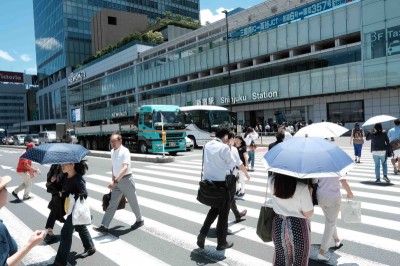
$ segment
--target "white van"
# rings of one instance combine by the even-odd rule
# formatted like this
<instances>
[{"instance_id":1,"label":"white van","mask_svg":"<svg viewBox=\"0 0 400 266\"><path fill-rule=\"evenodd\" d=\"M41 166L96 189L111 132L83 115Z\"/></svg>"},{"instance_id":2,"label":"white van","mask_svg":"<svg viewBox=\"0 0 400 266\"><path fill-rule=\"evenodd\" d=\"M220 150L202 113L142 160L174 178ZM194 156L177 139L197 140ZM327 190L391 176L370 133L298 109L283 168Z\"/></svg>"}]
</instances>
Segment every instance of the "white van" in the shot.
<instances>
[{"instance_id":1,"label":"white van","mask_svg":"<svg viewBox=\"0 0 400 266\"><path fill-rule=\"evenodd\" d=\"M55 143L56 141L56 131L42 131L40 132L39 133L39 144L50 143Z\"/></svg>"}]
</instances>

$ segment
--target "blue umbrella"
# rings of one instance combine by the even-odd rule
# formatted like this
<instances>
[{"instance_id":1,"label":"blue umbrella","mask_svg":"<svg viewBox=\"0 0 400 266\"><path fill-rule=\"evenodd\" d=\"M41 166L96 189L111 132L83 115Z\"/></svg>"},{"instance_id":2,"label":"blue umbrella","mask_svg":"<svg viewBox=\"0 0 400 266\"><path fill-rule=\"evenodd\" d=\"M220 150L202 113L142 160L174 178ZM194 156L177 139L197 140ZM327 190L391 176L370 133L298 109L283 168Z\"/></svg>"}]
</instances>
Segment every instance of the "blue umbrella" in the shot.
<instances>
[{"instance_id":1,"label":"blue umbrella","mask_svg":"<svg viewBox=\"0 0 400 266\"><path fill-rule=\"evenodd\" d=\"M21 157L41 164L52 164L73 163L77 163L81 161L90 151L82 146L77 144L56 143L54 144L44 144L27 150Z\"/></svg>"},{"instance_id":2,"label":"blue umbrella","mask_svg":"<svg viewBox=\"0 0 400 266\"><path fill-rule=\"evenodd\" d=\"M307 137L305 138L291 138L275 146L269 151L264 156L266 167L268 171L279 173L299 178L312 178L335 177L341 177L354 167L353 160L341 149L326 139L314 137Z\"/></svg>"}]
</instances>

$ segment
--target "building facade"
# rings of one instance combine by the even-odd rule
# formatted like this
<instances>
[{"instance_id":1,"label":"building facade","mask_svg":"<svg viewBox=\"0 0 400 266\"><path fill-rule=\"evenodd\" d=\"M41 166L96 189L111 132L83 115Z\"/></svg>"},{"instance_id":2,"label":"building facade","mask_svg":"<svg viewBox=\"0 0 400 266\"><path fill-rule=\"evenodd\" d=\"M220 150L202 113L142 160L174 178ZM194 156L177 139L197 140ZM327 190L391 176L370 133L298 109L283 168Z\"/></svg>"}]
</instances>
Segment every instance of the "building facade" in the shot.
<instances>
[{"instance_id":1,"label":"building facade","mask_svg":"<svg viewBox=\"0 0 400 266\"><path fill-rule=\"evenodd\" d=\"M183 1L169 0L154 1L150 0L88 0L84 1L76 0L33 0L37 67L40 90L38 94L39 110L40 110L38 123L42 126L47 124L50 126L58 122L65 122L67 118L67 77L78 64L92 55L91 18L103 8L147 15L149 22L154 21L158 17L163 17L166 11L197 20L199 19L199 0L187 0Z\"/></svg>"},{"instance_id":2,"label":"building facade","mask_svg":"<svg viewBox=\"0 0 400 266\"><path fill-rule=\"evenodd\" d=\"M128 119L133 113L133 107L145 104L174 104L182 106L207 104L229 107L229 83L231 84L232 106L238 115L238 123L254 125L258 123L293 121L328 121L344 123L349 128L356 122L363 122L373 115L384 114L399 116L400 110L400 15L395 12L398 0L325 0L313 1L295 0L290 1L268 1L228 17L230 68L230 79L228 70L225 20L219 21L178 38L142 52L134 64L111 72L107 70L93 73L84 84L88 89L85 97L86 121L96 124L104 120L111 121L119 113L118 120ZM69 85L69 91L77 91L80 86L72 81Z\"/></svg>"}]
</instances>

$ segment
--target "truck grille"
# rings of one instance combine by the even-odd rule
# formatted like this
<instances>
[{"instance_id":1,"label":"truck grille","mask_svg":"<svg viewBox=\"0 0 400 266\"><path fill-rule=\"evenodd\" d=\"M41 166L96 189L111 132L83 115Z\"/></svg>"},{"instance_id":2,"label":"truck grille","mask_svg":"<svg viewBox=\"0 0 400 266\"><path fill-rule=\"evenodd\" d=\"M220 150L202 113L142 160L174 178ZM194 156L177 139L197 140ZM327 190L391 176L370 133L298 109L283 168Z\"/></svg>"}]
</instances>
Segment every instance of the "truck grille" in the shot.
<instances>
[{"instance_id":1,"label":"truck grille","mask_svg":"<svg viewBox=\"0 0 400 266\"><path fill-rule=\"evenodd\" d=\"M168 138L166 139L171 138L179 138L183 136L183 134L181 133L167 133L166 137ZM162 134L160 132L159 137L162 138Z\"/></svg>"}]
</instances>

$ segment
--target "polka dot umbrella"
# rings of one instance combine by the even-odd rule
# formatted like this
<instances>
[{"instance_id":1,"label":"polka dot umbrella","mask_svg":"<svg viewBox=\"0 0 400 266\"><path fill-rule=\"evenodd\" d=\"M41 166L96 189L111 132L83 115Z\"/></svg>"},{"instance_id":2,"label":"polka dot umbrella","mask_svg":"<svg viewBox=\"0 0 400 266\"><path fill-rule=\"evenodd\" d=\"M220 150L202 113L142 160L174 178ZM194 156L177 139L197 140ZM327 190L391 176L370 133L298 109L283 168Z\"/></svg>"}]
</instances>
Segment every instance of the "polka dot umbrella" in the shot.
<instances>
[{"instance_id":1,"label":"polka dot umbrella","mask_svg":"<svg viewBox=\"0 0 400 266\"><path fill-rule=\"evenodd\" d=\"M53 144L43 144L27 150L21 157L41 164L54 164L73 163L77 163L81 161L90 151L78 144L55 143Z\"/></svg>"}]
</instances>

